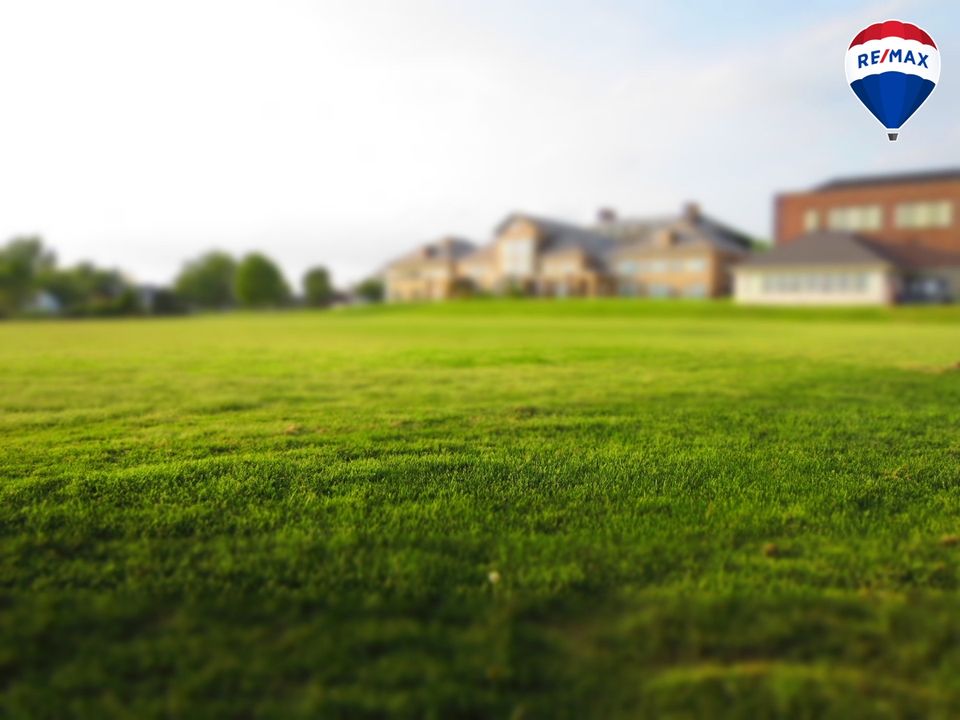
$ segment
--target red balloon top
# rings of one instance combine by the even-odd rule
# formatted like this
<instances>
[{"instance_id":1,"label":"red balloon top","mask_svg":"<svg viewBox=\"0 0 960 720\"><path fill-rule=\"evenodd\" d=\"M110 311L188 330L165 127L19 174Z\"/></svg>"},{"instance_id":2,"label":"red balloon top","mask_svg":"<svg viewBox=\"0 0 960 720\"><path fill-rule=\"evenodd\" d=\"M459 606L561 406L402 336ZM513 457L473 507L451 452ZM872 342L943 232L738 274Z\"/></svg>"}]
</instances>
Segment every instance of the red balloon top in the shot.
<instances>
[{"instance_id":1,"label":"red balloon top","mask_svg":"<svg viewBox=\"0 0 960 720\"><path fill-rule=\"evenodd\" d=\"M914 40L926 45L937 47L929 34L915 25L895 20L890 20L872 25L861 31L851 43L850 48L872 40L884 39L890 37L896 37L908 40Z\"/></svg>"}]
</instances>

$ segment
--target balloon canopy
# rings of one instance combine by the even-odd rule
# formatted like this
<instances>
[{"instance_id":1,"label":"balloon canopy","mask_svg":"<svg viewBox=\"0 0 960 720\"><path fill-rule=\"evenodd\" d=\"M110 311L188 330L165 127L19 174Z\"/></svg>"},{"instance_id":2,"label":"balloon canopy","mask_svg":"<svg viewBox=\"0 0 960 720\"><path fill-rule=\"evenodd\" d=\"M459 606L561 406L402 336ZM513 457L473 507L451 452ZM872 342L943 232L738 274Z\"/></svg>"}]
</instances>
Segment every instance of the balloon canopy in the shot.
<instances>
[{"instance_id":1,"label":"balloon canopy","mask_svg":"<svg viewBox=\"0 0 960 720\"><path fill-rule=\"evenodd\" d=\"M847 51L845 64L847 79L856 96L887 130L889 139L893 141L898 138L900 129L928 98L940 78L940 58L937 46L928 33L914 24L893 20L869 26L856 35Z\"/></svg>"}]
</instances>

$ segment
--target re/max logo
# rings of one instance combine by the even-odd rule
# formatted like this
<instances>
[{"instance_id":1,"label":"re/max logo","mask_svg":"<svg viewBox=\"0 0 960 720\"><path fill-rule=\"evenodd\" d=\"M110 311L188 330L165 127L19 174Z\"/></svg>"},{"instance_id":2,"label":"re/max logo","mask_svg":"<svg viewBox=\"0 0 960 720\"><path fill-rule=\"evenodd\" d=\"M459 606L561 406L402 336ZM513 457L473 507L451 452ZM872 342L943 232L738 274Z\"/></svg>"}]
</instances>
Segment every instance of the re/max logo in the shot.
<instances>
[{"instance_id":1,"label":"re/max logo","mask_svg":"<svg viewBox=\"0 0 960 720\"><path fill-rule=\"evenodd\" d=\"M891 62L910 63L918 67L930 68L927 64L929 54L915 53L909 50L905 53L900 49L891 50L887 49L882 54L878 49L868 54L866 53L858 55L858 68L862 68L870 65L880 64L888 61Z\"/></svg>"}]
</instances>

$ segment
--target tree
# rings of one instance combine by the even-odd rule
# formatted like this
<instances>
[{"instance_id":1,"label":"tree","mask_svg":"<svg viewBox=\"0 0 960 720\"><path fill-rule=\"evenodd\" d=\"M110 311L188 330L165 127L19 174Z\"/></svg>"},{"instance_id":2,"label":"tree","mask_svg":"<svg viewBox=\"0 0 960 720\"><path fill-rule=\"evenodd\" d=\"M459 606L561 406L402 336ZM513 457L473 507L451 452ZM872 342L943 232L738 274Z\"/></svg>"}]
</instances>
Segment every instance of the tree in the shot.
<instances>
[{"instance_id":1,"label":"tree","mask_svg":"<svg viewBox=\"0 0 960 720\"><path fill-rule=\"evenodd\" d=\"M367 302L372 303L383 302L385 291L383 281L379 278L371 277L358 284L355 288L356 295Z\"/></svg>"},{"instance_id":2,"label":"tree","mask_svg":"<svg viewBox=\"0 0 960 720\"><path fill-rule=\"evenodd\" d=\"M248 307L277 307L288 302L290 294L289 288L280 270L270 259L259 253L251 253L244 258L237 268L235 282L235 296L240 303Z\"/></svg>"},{"instance_id":3,"label":"tree","mask_svg":"<svg viewBox=\"0 0 960 720\"><path fill-rule=\"evenodd\" d=\"M37 277L37 286L57 298L64 314L73 316L94 315L119 315L139 312L139 302L134 291L119 271L98 268L90 263L81 263L71 268L50 268Z\"/></svg>"},{"instance_id":4,"label":"tree","mask_svg":"<svg viewBox=\"0 0 960 720\"><path fill-rule=\"evenodd\" d=\"M237 269L236 261L226 252L212 251L185 265L175 282L175 290L187 305L204 309L223 309L234 305L236 301L234 293Z\"/></svg>"},{"instance_id":5,"label":"tree","mask_svg":"<svg viewBox=\"0 0 960 720\"><path fill-rule=\"evenodd\" d=\"M52 252L45 250L41 238L35 236L15 238L0 250L0 315L9 315L18 312L37 290L37 279L43 273L53 268L55 264L55 258Z\"/></svg>"},{"instance_id":6,"label":"tree","mask_svg":"<svg viewBox=\"0 0 960 720\"><path fill-rule=\"evenodd\" d=\"M308 306L317 307L324 307L330 304L333 297L333 289L330 280L329 272L323 267L317 267L308 271L303 278L303 285L305 302Z\"/></svg>"}]
</instances>

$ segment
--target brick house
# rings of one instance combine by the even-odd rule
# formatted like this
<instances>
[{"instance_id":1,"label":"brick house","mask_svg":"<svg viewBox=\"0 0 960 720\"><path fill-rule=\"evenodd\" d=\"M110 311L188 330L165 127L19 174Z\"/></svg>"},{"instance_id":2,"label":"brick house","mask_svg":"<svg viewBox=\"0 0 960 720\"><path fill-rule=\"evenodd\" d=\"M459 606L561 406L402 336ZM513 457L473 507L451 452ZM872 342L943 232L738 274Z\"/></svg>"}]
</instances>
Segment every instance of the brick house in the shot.
<instances>
[{"instance_id":1,"label":"brick house","mask_svg":"<svg viewBox=\"0 0 960 720\"><path fill-rule=\"evenodd\" d=\"M781 194L776 200L775 215L775 243L779 245L791 242L807 233L821 230L853 232L881 243L901 248L916 247L952 254L960 254L960 215L957 210L960 199L960 170L847 178L830 181L810 191Z\"/></svg>"},{"instance_id":2,"label":"brick house","mask_svg":"<svg viewBox=\"0 0 960 720\"><path fill-rule=\"evenodd\" d=\"M739 302L780 304L790 302L801 304L885 304L908 301L943 301L960 297L960 170L835 179L810 191L782 194L775 201L775 246L770 252L756 256L738 268L736 297ZM851 266L845 263L854 255L867 264L855 270L856 282L843 282ZM868 279L863 276L866 265Z\"/></svg>"}]
</instances>

